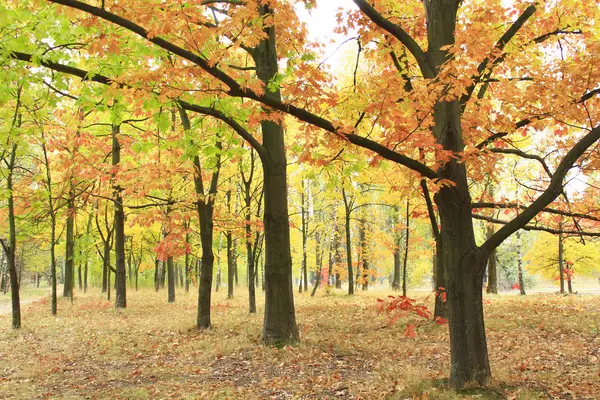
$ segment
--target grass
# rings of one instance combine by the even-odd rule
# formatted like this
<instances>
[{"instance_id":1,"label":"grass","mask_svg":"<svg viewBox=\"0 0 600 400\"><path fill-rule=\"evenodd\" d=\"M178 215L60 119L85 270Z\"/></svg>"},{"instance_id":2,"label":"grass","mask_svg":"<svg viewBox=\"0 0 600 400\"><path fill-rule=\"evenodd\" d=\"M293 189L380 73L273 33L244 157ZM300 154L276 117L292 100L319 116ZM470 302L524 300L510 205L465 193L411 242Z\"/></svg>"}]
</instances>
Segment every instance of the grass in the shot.
<instances>
[{"instance_id":1,"label":"grass","mask_svg":"<svg viewBox=\"0 0 600 400\"><path fill-rule=\"evenodd\" d=\"M321 289L315 298L296 294L297 316L302 338L300 345L278 349L262 346L260 342L263 298L259 294L257 315L247 314L247 293L240 289L231 301L221 292L213 296L213 329L201 331L195 330L196 294L179 292L176 303L168 305L166 290L157 294L150 290L128 291L128 309L119 312L96 291L84 295L76 294L74 303L60 298L58 317L50 316L48 298L24 306L23 330L11 331L9 315L0 316L0 398L29 399L161 399L165 398L252 399L455 399L596 399L600 397L600 298L588 296L486 296L488 344L494 380L487 389L472 388L458 392L445 388L449 367L448 327L410 317L402 318L390 327L388 316L377 315L377 298L386 296L385 292L359 292L352 298L337 292L327 297ZM417 336L413 339L404 335L406 323L417 323ZM432 297L416 294L420 301L431 303Z\"/></svg>"}]
</instances>

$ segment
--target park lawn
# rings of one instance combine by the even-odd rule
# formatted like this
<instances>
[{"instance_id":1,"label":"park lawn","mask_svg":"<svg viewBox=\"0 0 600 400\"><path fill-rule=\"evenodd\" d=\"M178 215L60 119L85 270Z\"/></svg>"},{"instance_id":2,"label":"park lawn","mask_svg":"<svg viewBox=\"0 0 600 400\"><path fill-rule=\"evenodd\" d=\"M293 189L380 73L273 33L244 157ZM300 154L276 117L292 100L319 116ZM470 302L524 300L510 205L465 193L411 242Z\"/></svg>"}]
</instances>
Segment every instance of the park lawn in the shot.
<instances>
[{"instance_id":1,"label":"park lawn","mask_svg":"<svg viewBox=\"0 0 600 400\"><path fill-rule=\"evenodd\" d=\"M321 289L313 299L307 294L296 295L296 311L302 339L300 344L279 349L262 346L260 342L263 296L258 296L259 311L255 316L247 313L247 293L240 289L230 301L222 291L213 295L213 328L205 331L195 330L196 294L179 291L175 304L167 304L166 289L158 293L147 289L138 292L128 289L128 309L118 311L96 290L84 295L76 293L73 304L67 299L60 299L58 317L51 317L48 298L24 306L23 330L10 330L10 315L0 315L0 398L131 399L201 398L214 399L412 399L457 399L461 398L500 399L600 399L600 297L546 294L522 297L513 295L485 296L486 322L491 364L494 380L486 391L474 388L457 393L444 387L449 371L449 341L447 328L416 316L401 317L391 326L387 315L378 315L378 298L385 298L389 293L385 291L358 292L353 298L336 291L326 295ZM431 295L415 293L420 302L432 303ZM409 325L416 325L416 337L411 337Z\"/></svg>"}]
</instances>

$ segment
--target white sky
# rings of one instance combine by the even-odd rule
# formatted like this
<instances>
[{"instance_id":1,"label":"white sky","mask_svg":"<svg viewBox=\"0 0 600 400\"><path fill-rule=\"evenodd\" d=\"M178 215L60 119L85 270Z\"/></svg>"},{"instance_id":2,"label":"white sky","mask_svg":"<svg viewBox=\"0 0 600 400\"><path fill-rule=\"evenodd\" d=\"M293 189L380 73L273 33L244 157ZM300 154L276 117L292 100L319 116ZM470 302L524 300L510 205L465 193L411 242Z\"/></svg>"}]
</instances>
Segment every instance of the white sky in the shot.
<instances>
[{"instance_id":1,"label":"white sky","mask_svg":"<svg viewBox=\"0 0 600 400\"><path fill-rule=\"evenodd\" d=\"M318 41L325 44L325 46L323 58L329 57L326 63L332 66L338 65L340 56L343 54L346 46L356 46L356 43L350 42L335 51L347 38L355 35L349 33L348 37L334 34L334 30L337 25L337 20L336 15L340 7L346 9L357 9L352 0L328 0L326 1L317 1L317 7L307 11L301 2L296 7L297 13L300 19L307 24L310 40Z\"/></svg>"}]
</instances>

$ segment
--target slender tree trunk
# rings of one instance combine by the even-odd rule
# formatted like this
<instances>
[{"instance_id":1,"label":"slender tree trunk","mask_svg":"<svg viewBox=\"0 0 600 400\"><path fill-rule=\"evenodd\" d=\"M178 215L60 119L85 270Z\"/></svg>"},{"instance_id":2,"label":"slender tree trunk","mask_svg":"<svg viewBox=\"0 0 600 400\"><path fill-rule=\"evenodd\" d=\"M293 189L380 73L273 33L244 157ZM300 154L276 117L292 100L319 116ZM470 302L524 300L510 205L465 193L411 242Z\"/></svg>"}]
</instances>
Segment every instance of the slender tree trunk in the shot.
<instances>
[{"instance_id":1,"label":"slender tree trunk","mask_svg":"<svg viewBox=\"0 0 600 400\"><path fill-rule=\"evenodd\" d=\"M515 233L516 237L517 245L517 259L518 277L518 281L520 293L521 295L525 295L526 294L525 290L525 286L523 276L522 260L521 241L521 234L520 230Z\"/></svg>"},{"instance_id":2,"label":"slender tree trunk","mask_svg":"<svg viewBox=\"0 0 600 400\"><path fill-rule=\"evenodd\" d=\"M222 279L221 260L222 238L223 236L221 232L219 234L219 242L217 250L217 273L215 291L218 292L221 285Z\"/></svg>"},{"instance_id":3,"label":"slender tree trunk","mask_svg":"<svg viewBox=\"0 0 600 400\"><path fill-rule=\"evenodd\" d=\"M197 197L196 206L200 228L200 235L202 251L202 256L198 288L198 304L197 327L201 329L211 327L211 294L214 262L213 243L213 210L214 200L217 194L217 189L220 169L221 165L219 152L215 168L211 177L210 186L207 193L205 193L199 156L195 155L193 160L194 168L194 185ZM192 128L186 112L182 109L179 109L183 127L187 132ZM217 148L221 151L221 143L219 139L217 143Z\"/></svg>"},{"instance_id":4,"label":"slender tree trunk","mask_svg":"<svg viewBox=\"0 0 600 400\"><path fill-rule=\"evenodd\" d=\"M350 222L351 210L350 200L348 198L346 194L345 189L342 189L342 193L345 207L345 224L346 246L346 254L348 274L348 295L354 295L354 279L353 274L352 255L351 232Z\"/></svg>"},{"instance_id":5,"label":"slender tree trunk","mask_svg":"<svg viewBox=\"0 0 600 400\"><path fill-rule=\"evenodd\" d=\"M189 258L189 252L186 251L185 258L184 271L185 277L185 292L189 294L189 286L190 280L191 266ZM189 247L190 239L190 234L186 232L186 242Z\"/></svg>"},{"instance_id":6,"label":"slender tree trunk","mask_svg":"<svg viewBox=\"0 0 600 400\"><path fill-rule=\"evenodd\" d=\"M14 171L16 163L16 159L17 145L13 143L8 166L7 187L7 191L8 197L7 201L8 211L9 233L8 243L2 242L6 255L7 261L7 269L9 274L11 293L12 317L12 329L21 329L21 318L20 301L19 284L16 266L16 220L14 208L14 188L13 183ZM16 115L19 121L16 125L20 126L20 115Z\"/></svg>"},{"instance_id":7,"label":"slender tree trunk","mask_svg":"<svg viewBox=\"0 0 600 400\"><path fill-rule=\"evenodd\" d=\"M114 190L114 210L115 250L116 268L115 281L116 287L115 308L126 308L127 304L126 297L126 278L125 255L125 245L124 222L125 218L121 193L121 188L115 183L113 184ZM121 146L119 142L120 128L117 124L112 126L112 164L113 168L118 167L120 162L120 154Z\"/></svg>"},{"instance_id":8,"label":"slender tree trunk","mask_svg":"<svg viewBox=\"0 0 600 400\"><path fill-rule=\"evenodd\" d=\"M407 196L406 207L406 211L405 218L406 222L405 233L405 241L404 254L402 278L402 290L403 296L407 297L407 268L409 249L410 227L410 200Z\"/></svg>"},{"instance_id":9,"label":"slender tree trunk","mask_svg":"<svg viewBox=\"0 0 600 400\"><path fill-rule=\"evenodd\" d=\"M155 258L155 262L154 279L155 291L158 292L160 287L160 279L159 272L160 260L157 258Z\"/></svg>"},{"instance_id":10,"label":"slender tree trunk","mask_svg":"<svg viewBox=\"0 0 600 400\"><path fill-rule=\"evenodd\" d=\"M322 266L322 259L321 240L321 236L318 230L315 234L315 263L317 270L316 278L313 289L311 293L311 297L315 297L314 296L319 285L321 280Z\"/></svg>"},{"instance_id":11,"label":"slender tree trunk","mask_svg":"<svg viewBox=\"0 0 600 400\"><path fill-rule=\"evenodd\" d=\"M303 278L304 292L308 292L308 279L307 252L308 226L307 203L306 205L307 200L305 192L306 191L304 178L302 181L302 188L301 199L302 207L301 211L302 221L302 237L303 255L302 262Z\"/></svg>"},{"instance_id":12,"label":"slender tree trunk","mask_svg":"<svg viewBox=\"0 0 600 400\"><path fill-rule=\"evenodd\" d=\"M394 263L393 276L392 285L392 289L396 291L400 289L401 260L400 248L401 248L400 222L400 209L398 206L394 206L394 220L395 228L393 233L394 249L393 253Z\"/></svg>"},{"instance_id":13,"label":"slender tree trunk","mask_svg":"<svg viewBox=\"0 0 600 400\"><path fill-rule=\"evenodd\" d=\"M167 270L168 278L167 276L168 292L168 302L171 303L175 302L175 286L176 278L174 268L173 257L169 256L167 259Z\"/></svg>"},{"instance_id":14,"label":"slender tree trunk","mask_svg":"<svg viewBox=\"0 0 600 400\"><path fill-rule=\"evenodd\" d=\"M359 265L362 269L362 275L361 279L362 289L364 291L368 290L369 280L369 264L367 248L367 244L366 223L364 217L360 221L359 237L360 245L360 250L359 252L360 256L359 261L360 259ZM359 269L357 266L357 275Z\"/></svg>"},{"instance_id":15,"label":"slender tree trunk","mask_svg":"<svg viewBox=\"0 0 600 400\"><path fill-rule=\"evenodd\" d=\"M63 292L63 297L72 298L73 296L74 272L74 227L75 209L73 199L74 195L74 191L71 185L69 192L69 199L67 202L67 216L66 229L65 262L65 270Z\"/></svg>"}]
</instances>

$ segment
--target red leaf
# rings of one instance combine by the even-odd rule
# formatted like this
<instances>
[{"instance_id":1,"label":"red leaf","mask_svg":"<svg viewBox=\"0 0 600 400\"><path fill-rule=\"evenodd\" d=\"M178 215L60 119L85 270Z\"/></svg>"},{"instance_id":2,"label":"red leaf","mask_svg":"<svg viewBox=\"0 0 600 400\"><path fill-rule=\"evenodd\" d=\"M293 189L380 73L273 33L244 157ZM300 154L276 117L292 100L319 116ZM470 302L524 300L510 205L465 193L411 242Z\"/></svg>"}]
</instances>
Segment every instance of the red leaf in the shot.
<instances>
[{"instance_id":1,"label":"red leaf","mask_svg":"<svg viewBox=\"0 0 600 400\"><path fill-rule=\"evenodd\" d=\"M413 324L407 324L403 334L404 337L415 338L416 334L416 326Z\"/></svg>"}]
</instances>

